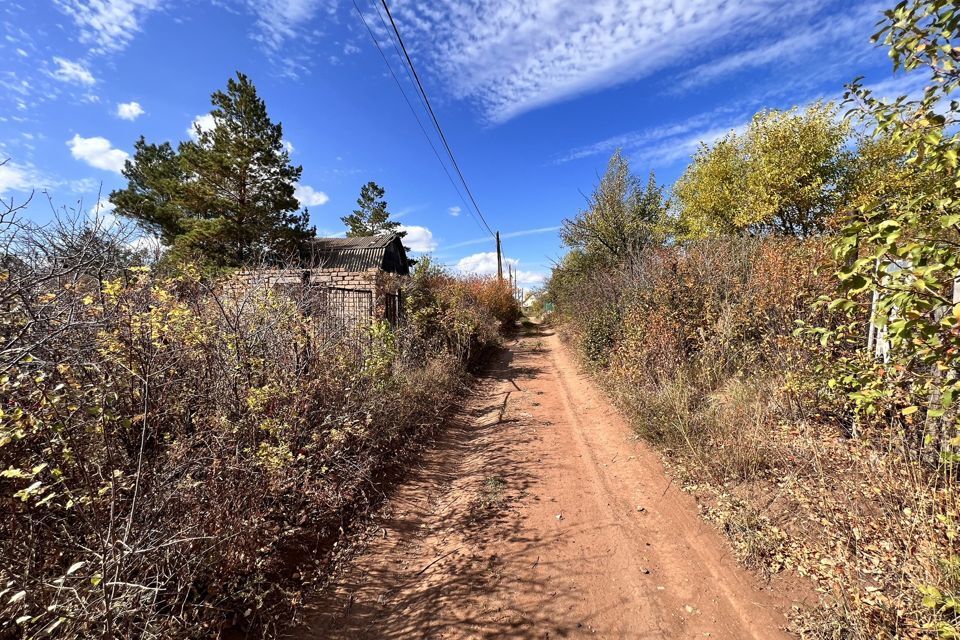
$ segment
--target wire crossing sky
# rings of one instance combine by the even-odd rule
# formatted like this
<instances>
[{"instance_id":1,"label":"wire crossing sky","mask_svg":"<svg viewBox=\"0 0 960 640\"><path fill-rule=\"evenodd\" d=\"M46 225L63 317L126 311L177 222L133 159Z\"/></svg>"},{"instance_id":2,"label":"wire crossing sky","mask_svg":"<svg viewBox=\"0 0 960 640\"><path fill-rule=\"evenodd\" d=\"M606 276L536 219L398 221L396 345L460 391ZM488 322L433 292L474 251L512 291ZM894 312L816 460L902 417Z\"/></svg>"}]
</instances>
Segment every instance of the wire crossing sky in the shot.
<instances>
[{"instance_id":1,"label":"wire crossing sky","mask_svg":"<svg viewBox=\"0 0 960 640\"><path fill-rule=\"evenodd\" d=\"M580 210L612 153L621 147L638 175L653 171L668 186L683 169L698 145L744 127L756 111L841 98L844 84L862 74L880 95L892 96L919 90L892 73L884 51L868 42L886 2L827 0L490 0L486 1L336 0L8 0L0 6L0 156L0 196L21 200L37 192L26 214L39 222L51 218L51 207L67 207L86 214L96 209L97 197L125 184L120 172L138 137L175 143L190 137L194 123L209 126L210 95L239 70L250 76L283 132L292 160L304 168L297 196L321 234L343 233L340 217L353 210L361 185L373 179L384 187L391 210L407 230L407 245L459 270L490 274L497 271L491 231L499 231L521 287L536 286L563 251L557 232L562 220Z\"/></svg>"}]
</instances>

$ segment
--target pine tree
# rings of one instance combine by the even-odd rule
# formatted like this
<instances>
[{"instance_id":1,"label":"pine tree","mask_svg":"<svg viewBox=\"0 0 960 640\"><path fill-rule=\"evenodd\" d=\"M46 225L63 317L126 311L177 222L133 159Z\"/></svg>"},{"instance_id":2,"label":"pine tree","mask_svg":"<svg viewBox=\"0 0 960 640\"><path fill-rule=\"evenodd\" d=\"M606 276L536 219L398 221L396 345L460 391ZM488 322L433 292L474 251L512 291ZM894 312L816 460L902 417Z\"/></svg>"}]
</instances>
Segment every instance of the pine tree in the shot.
<instances>
[{"instance_id":1,"label":"pine tree","mask_svg":"<svg viewBox=\"0 0 960 640\"><path fill-rule=\"evenodd\" d=\"M358 208L349 215L340 218L348 228L347 237L357 237L377 235L383 233L396 233L403 238L407 233L403 231L398 231L400 223L389 219L390 214L387 208L387 203L384 198L385 193L384 189L371 180L361 188L360 196L357 201Z\"/></svg>"},{"instance_id":2,"label":"pine tree","mask_svg":"<svg viewBox=\"0 0 960 640\"><path fill-rule=\"evenodd\" d=\"M198 255L219 265L240 265L256 257L278 260L297 254L314 231L308 227L308 211L300 211L294 191L303 167L292 165L283 144L281 124L271 122L264 102L247 76L238 72L236 79L229 79L226 90L211 95L213 127L207 131L195 126L196 140L181 142L175 154L169 144L153 145L139 140L133 160L128 161L123 173L128 180L128 188L111 193L110 199L116 206L116 213L138 221L146 228L157 233L178 254Z\"/></svg>"},{"instance_id":3,"label":"pine tree","mask_svg":"<svg viewBox=\"0 0 960 640\"><path fill-rule=\"evenodd\" d=\"M180 196L186 177L176 152L167 141L159 145L147 143L142 135L134 145L135 151L133 160L127 160L123 173L129 183L125 189L111 192L109 198L116 208L116 213L134 219L148 232L159 236L165 244L172 245L178 236L184 233L184 221L187 216L182 204Z\"/></svg>"}]
</instances>

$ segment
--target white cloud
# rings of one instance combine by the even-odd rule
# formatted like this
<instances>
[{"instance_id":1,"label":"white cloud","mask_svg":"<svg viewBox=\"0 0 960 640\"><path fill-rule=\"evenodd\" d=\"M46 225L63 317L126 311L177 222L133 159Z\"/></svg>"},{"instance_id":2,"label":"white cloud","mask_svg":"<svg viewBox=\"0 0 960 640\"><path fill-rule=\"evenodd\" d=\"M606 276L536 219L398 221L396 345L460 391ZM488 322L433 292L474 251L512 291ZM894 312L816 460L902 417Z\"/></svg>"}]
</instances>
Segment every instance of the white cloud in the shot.
<instances>
[{"instance_id":1,"label":"white cloud","mask_svg":"<svg viewBox=\"0 0 960 640\"><path fill-rule=\"evenodd\" d=\"M68 180L55 178L41 171L31 163L8 161L0 165L0 196L7 197L14 192L27 193L37 191L56 190L79 196L96 190L101 183L93 178L85 178Z\"/></svg>"},{"instance_id":2,"label":"white cloud","mask_svg":"<svg viewBox=\"0 0 960 640\"><path fill-rule=\"evenodd\" d=\"M617 148L630 151L661 143L668 147L677 139L685 139L686 135L692 133L695 138L704 130L717 128L718 123L726 123L732 119L739 122L745 118L744 109L731 106L726 106L711 111L700 113L680 121L619 134L594 143L573 149L557 160L557 164L599 155L610 156ZM678 153L685 153L685 150L678 150Z\"/></svg>"},{"instance_id":3,"label":"white cloud","mask_svg":"<svg viewBox=\"0 0 960 640\"><path fill-rule=\"evenodd\" d=\"M261 45L285 75L296 76L316 57L311 53L302 51L294 55L289 52L281 52L281 48L290 41L299 38L314 39L319 31L311 22L323 11L333 17L339 0L213 0L209 3L233 13L238 7L244 8L254 18L250 36ZM125 49L143 29L148 17L157 11L186 3L169 0L53 0L57 7L74 21L80 42L94 55L108 55Z\"/></svg>"},{"instance_id":4,"label":"white cloud","mask_svg":"<svg viewBox=\"0 0 960 640\"><path fill-rule=\"evenodd\" d=\"M115 205L108 200L103 199L99 199L95 205L89 209L87 213L90 221L99 228L107 229L112 228L118 224L118 219L114 213Z\"/></svg>"},{"instance_id":5,"label":"white cloud","mask_svg":"<svg viewBox=\"0 0 960 640\"><path fill-rule=\"evenodd\" d=\"M456 217L460 215L461 211L461 207L457 206L452 206L450 207L449 207L448 211L451 216Z\"/></svg>"},{"instance_id":6,"label":"white cloud","mask_svg":"<svg viewBox=\"0 0 960 640\"><path fill-rule=\"evenodd\" d=\"M423 253L434 251L437 247L437 243L434 238L432 233L427 227L412 225L402 225L399 229L407 234L403 239L404 244L414 251Z\"/></svg>"},{"instance_id":7,"label":"white cloud","mask_svg":"<svg viewBox=\"0 0 960 640\"><path fill-rule=\"evenodd\" d=\"M28 192L45 186L43 178L35 168L29 165L18 164L8 161L0 166L0 196L5 196L12 192Z\"/></svg>"},{"instance_id":8,"label":"white cloud","mask_svg":"<svg viewBox=\"0 0 960 640\"><path fill-rule=\"evenodd\" d=\"M404 2L395 8L399 25L413 45L423 47L421 55L436 77L445 79L452 96L477 102L487 119L497 124L542 106L650 75L699 53L711 50L735 38L744 39L759 34L780 32L799 20L810 20L825 0L798 0L788 3L765 0L591 0L490 0L483 2L444 0L433 3Z\"/></svg>"},{"instance_id":9,"label":"white cloud","mask_svg":"<svg viewBox=\"0 0 960 640\"><path fill-rule=\"evenodd\" d=\"M299 184L295 190L294 195L300 203L301 207L314 206L321 206L325 204L329 201L329 197L325 192L316 190L309 185Z\"/></svg>"},{"instance_id":10,"label":"white cloud","mask_svg":"<svg viewBox=\"0 0 960 640\"><path fill-rule=\"evenodd\" d=\"M82 62L71 61L61 57L54 57L53 60L57 67L51 74L56 79L62 81L87 86L91 86L97 82L92 74Z\"/></svg>"},{"instance_id":11,"label":"white cloud","mask_svg":"<svg viewBox=\"0 0 960 640\"><path fill-rule=\"evenodd\" d=\"M597 156L609 156L618 148L627 153L638 171L661 167L682 160L689 160L701 143L710 145L731 132L740 133L746 130L754 114L763 108L788 108L796 106L802 111L818 101L839 103L842 98L843 91L838 83L828 95L816 90L803 90L794 85L795 91L787 96L787 102L778 105L771 100L769 93L760 94L674 122L615 135L595 143L572 149L556 160L556 164ZM899 74L881 81L864 85L878 98L893 99L901 94L915 100L921 96L927 79L921 75Z\"/></svg>"},{"instance_id":12,"label":"white cloud","mask_svg":"<svg viewBox=\"0 0 960 640\"><path fill-rule=\"evenodd\" d=\"M517 284L522 287L529 288L541 285L546 281L546 275L542 273L522 270L516 270L515 275Z\"/></svg>"},{"instance_id":13,"label":"white cloud","mask_svg":"<svg viewBox=\"0 0 960 640\"><path fill-rule=\"evenodd\" d=\"M744 114L740 117L712 122L696 128L686 128L681 122L675 127L658 128L639 135L639 143L627 148L633 163L640 166L645 170L669 165L675 162L689 160L702 144L711 145L730 133L743 133L747 128L752 118L752 114ZM665 129L674 129L675 133L657 136L656 132Z\"/></svg>"},{"instance_id":14,"label":"white cloud","mask_svg":"<svg viewBox=\"0 0 960 640\"><path fill-rule=\"evenodd\" d=\"M126 244L134 251L145 253L151 256L158 256L166 251L166 247L162 243L159 237L147 234L133 238Z\"/></svg>"},{"instance_id":15,"label":"white cloud","mask_svg":"<svg viewBox=\"0 0 960 640\"><path fill-rule=\"evenodd\" d=\"M871 91L873 98L888 101L892 101L901 96L906 96L908 100L919 100L922 96L924 89L929 82L927 77L921 74L901 74L879 82L866 84L865 88Z\"/></svg>"},{"instance_id":16,"label":"white cloud","mask_svg":"<svg viewBox=\"0 0 960 640\"><path fill-rule=\"evenodd\" d=\"M765 94L727 103L723 106L676 121L615 135L595 143L572 149L554 162L562 163L601 155L605 161L616 149L621 149L628 156L635 171L642 173L648 170L661 169L676 162L689 160L701 143L711 145L730 133L742 133L746 130L754 115L763 108L790 108L797 105L801 111L818 101L840 101L843 92L837 85L834 94L825 96L818 92L798 92L790 96L787 103L765 102L769 97Z\"/></svg>"},{"instance_id":17,"label":"white cloud","mask_svg":"<svg viewBox=\"0 0 960 640\"><path fill-rule=\"evenodd\" d=\"M25 79L18 77L16 72L12 71L4 71L0 73L0 89L26 97L31 95L33 87L30 80Z\"/></svg>"},{"instance_id":18,"label":"white cloud","mask_svg":"<svg viewBox=\"0 0 960 640\"><path fill-rule=\"evenodd\" d=\"M74 194L85 194L93 191L99 188L102 184L101 182L91 177L86 177L84 178L74 179L59 183L55 186L65 186Z\"/></svg>"},{"instance_id":19,"label":"white cloud","mask_svg":"<svg viewBox=\"0 0 960 640\"><path fill-rule=\"evenodd\" d=\"M80 41L89 46L92 52L100 54L123 50L141 30L143 22L148 14L161 7L162 0L55 0L56 5L67 15L71 17L78 28Z\"/></svg>"},{"instance_id":20,"label":"white cloud","mask_svg":"<svg viewBox=\"0 0 960 640\"><path fill-rule=\"evenodd\" d=\"M211 131L216 125L214 116L210 113L198 115L191 122L186 131L191 138L195 140L197 139L197 126L202 132Z\"/></svg>"},{"instance_id":21,"label":"white cloud","mask_svg":"<svg viewBox=\"0 0 960 640\"><path fill-rule=\"evenodd\" d=\"M69 146L72 156L76 159L81 160L96 168L117 173L121 172L124 166L124 162L129 158L129 154L122 150L114 148L108 139L98 136L85 138L77 134L65 144Z\"/></svg>"},{"instance_id":22,"label":"white cloud","mask_svg":"<svg viewBox=\"0 0 960 640\"><path fill-rule=\"evenodd\" d=\"M390 213L390 217L395 220L401 218L405 217L419 210L423 209L423 205L411 205L395 210Z\"/></svg>"},{"instance_id":23,"label":"white cloud","mask_svg":"<svg viewBox=\"0 0 960 640\"><path fill-rule=\"evenodd\" d=\"M276 51L287 41L302 35L305 27L315 16L321 8L333 9L334 5L331 0L247 0L247 7L256 17L254 39L264 45L268 50Z\"/></svg>"},{"instance_id":24,"label":"white cloud","mask_svg":"<svg viewBox=\"0 0 960 640\"><path fill-rule=\"evenodd\" d=\"M497 271L497 256L495 251L472 254L460 259L455 266L455 269L463 273L487 276L496 275ZM508 265L512 266L519 285L526 287L534 286L542 283L545 279L545 275L541 273L519 269L519 260L508 258L503 260L503 274L505 279L508 274Z\"/></svg>"},{"instance_id":25,"label":"white cloud","mask_svg":"<svg viewBox=\"0 0 960 640\"><path fill-rule=\"evenodd\" d=\"M286 149L287 153L292 155L294 153L295 149L294 145L288 140L284 139L282 142L283 147Z\"/></svg>"},{"instance_id":26,"label":"white cloud","mask_svg":"<svg viewBox=\"0 0 960 640\"><path fill-rule=\"evenodd\" d=\"M637 159L642 160L646 167L653 167L659 165L667 165L680 160L686 161L692 158L697 149L703 144L711 146L722 138L732 133L741 134L746 130L752 118L748 117L741 121L732 121L728 124L694 132L688 135L658 141L634 150L633 154Z\"/></svg>"},{"instance_id":27,"label":"white cloud","mask_svg":"<svg viewBox=\"0 0 960 640\"><path fill-rule=\"evenodd\" d=\"M100 216L112 213L115 209L115 204L106 199L100 199L88 210L88 214L92 217Z\"/></svg>"},{"instance_id":28,"label":"white cloud","mask_svg":"<svg viewBox=\"0 0 960 640\"><path fill-rule=\"evenodd\" d=\"M121 103L117 105L116 115L122 119L133 121L145 113L141 105L137 101L132 101L127 103Z\"/></svg>"},{"instance_id":29,"label":"white cloud","mask_svg":"<svg viewBox=\"0 0 960 640\"><path fill-rule=\"evenodd\" d=\"M553 232L559 230L561 226L552 226L548 227L544 227L501 233L501 239L507 239L531 235L547 233Z\"/></svg>"},{"instance_id":30,"label":"white cloud","mask_svg":"<svg viewBox=\"0 0 960 640\"><path fill-rule=\"evenodd\" d=\"M495 251L472 254L460 259L457 263L455 267L459 271L472 274L485 275L495 275L497 272L497 255Z\"/></svg>"}]
</instances>

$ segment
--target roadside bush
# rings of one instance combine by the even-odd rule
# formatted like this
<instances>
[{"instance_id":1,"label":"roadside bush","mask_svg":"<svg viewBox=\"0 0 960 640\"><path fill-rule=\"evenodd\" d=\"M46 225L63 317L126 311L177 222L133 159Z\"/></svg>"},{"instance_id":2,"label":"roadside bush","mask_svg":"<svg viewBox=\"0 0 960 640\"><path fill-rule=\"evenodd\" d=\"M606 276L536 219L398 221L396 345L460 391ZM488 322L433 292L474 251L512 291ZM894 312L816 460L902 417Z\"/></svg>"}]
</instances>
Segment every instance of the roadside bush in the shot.
<instances>
[{"instance_id":1,"label":"roadside bush","mask_svg":"<svg viewBox=\"0 0 960 640\"><path fill-rule=\"evenodd\" d=\"M457 282L466 290L469 297L479 307L489 311L498 321L502 330L510 329L522 316L519 304L511 292L509 284L505 281L499 281L494 277L474 276L458 277Z\"/></svg>"},{"instance_id":2,"label":"roadside bush","mask_svg":"<svg viewBox=\"0 0 960 640\"><path fill-rule=\"evenodd\" d=\"M683 247L650 247L636 253L622 264L587 269L573 260L554 272L548 294L558 302L558 312L591 362L606 365L616 375L637 382L648 377L654 380L671 375L686 365L717 380L752 368L759 359L788 356L782 347L793 331L795 319L815 313L807 310L829 281L829 274L815 271L826 260L825 250L819 242L782 239L725 238L700 241ZM773 350L757 349L756 343L768 343Z\"/></svg>"},{"instance_id":3,"label":"roadside bush","mask_svg":"<svg viewBox=\"0 0 960 640\"><path fill-rule=\"evenodd\" d=\"M605 366L612 347L616 344L621 327L623 304L620 296L622 275L610 262L595 260L578 250L573 250L564 257L561 267L554 270L545 294L556 302L560 320L570 318L566 325L567 330L575 334L577 346L586 363L595 368Z\"/></svg>"},{"instance_id":4,"label":"roadside bush","mask_svg":"<svg viewBox=\"0 0 960 640\"><path fill-rule=\"evenodd\" d=\"M816 268L826 262L825 249L819 242L790 239L728 239L701 241L682 248L650 248L632 257L618 272L606 272L593 281L617 290L616 298L602 293L595 296L561 297L557 306L590 362L604 364L600 376L637 418L642 433L671 447L715 450L709 433L719 422L714 414L730 411L730 396L742 397L744 379L777 375L786 364L805 355L792 334L797 317L811 317L809 306L828 285L829 276L818 274ZM605 316L622 320L597 331L594 319L602 313L582 307L606 302ZM706 464L714 464L721 459L711 453ZM767 463L759 462L749 466L765 467ZM728 472L724 464L717 473Z\"/></svg>"},{"instance_id":5,"label":"roadside bush","mask_svg":"<svg viewBox=\"0 0 960 640\"><path fill-rule=\"evenodd\" d=\"M924 424L902 413L891 395L892 411L864 413L849 396L855 383L885 393L896 388L898 372L865 352L869 320L864 312L848 316L819 302L837 296L836 267L826 241L770 237L752 239L729 237L700 241L681 247L650 247L616 267L575 274L556 273L549 286L564 330L641 436L660 447L669 466L702 501L705 515L730 537L735 554L745 563L767 575L787 569L810 578L821 598L820 606L799 613L795 628L805 638L863 640L881 637L926 638L950 629L958 623L953 603L958 593L955 549L957 508L950 467L946 474L917 455ZM593 320L602 304L605 313L623 320L607 330L607 347L594 354L598 339ZM570 282L603 284L613 291L577 295Z\"/></svg>"},{"instance_id":6,"label":"roadside bush","mask_svg":"<svg viewBox=\"0 0 960 640\"><path fill-rule=\"evenodd\" d=\"M310 315L309 289L281 291L263 286L223 287L185 266L175 275L157 275L145 267L118 264L110 248L123 245L122 239L99 233L72 243L66 254L41 230L10 218L0 221L5 258L0 284L0 634L16 637L64 636L214 638L233 625L258 636L272 636L292 620L307 588L330 560L330 549L349 526L352 515L375 502L382 474L401 462L408 447L439 423L463 383L464 368L497 338L500 309L487 308L476 283L449 278L415 276L410 297L412 321L396 330L382 323L355 335L335 337L326 330L323 316ZM419 307L433 300L441 311Z\"/></svg>"},{"instance_id":7,"label":"roadside bush","mask_svg":"<svg viewBox=\"0 0 960 640\"><path fill-rule=\"evenodd\" d=\"M512 295L507 284L494 278L470 277L455 277L425 256L419 261L406 290L408 313L411 331L423 341L437 343L470 364L483 355L485 348L495 342L500 331L509 328L520 316L519 305Z\"/></svg>"}]
</instances>

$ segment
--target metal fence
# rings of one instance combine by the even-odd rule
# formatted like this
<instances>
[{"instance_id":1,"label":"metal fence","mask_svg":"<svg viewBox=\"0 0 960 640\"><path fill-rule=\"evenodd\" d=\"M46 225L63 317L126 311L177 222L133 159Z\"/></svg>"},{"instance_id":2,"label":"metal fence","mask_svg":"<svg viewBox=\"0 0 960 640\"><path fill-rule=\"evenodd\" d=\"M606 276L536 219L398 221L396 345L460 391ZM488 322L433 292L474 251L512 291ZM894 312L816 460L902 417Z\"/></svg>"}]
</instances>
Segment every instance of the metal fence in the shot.
<instances>
[{"instance_id":1,"label":"metal fence","mask_svg":"<svg viewBox=\"0 0 960 640\"><path fill-rule=\"evenodd\" d=\"M354 289L303 284L276 287L291 297L302 311L311 318L311 334L308 349L335 348L342 354L352 354L360 363L371 346L371 334L368 330L377 319L386 320L395 330L402 326L405 318L404 307L405 302L402 293L384 293L382 298L375 296L373 291L365 289Z\"/></svg>"},{"instance_id":2,"label":"metal fence","mask_svg":"<svg viewBox=\"0 0 960 640\"><path fill-rule=\"evenodd\" d=\"M329 337L337 340L359 336L365 328L370 325L374 316L373 293L368 290L359 290L328 287L310 287L307 308L307 312L319 321L324 333Z\"/></svg>"}]
</instances>

